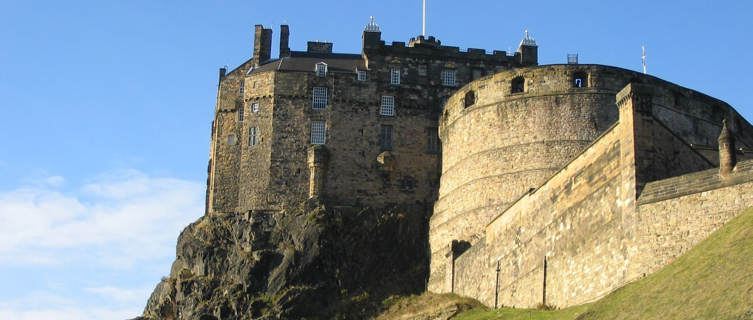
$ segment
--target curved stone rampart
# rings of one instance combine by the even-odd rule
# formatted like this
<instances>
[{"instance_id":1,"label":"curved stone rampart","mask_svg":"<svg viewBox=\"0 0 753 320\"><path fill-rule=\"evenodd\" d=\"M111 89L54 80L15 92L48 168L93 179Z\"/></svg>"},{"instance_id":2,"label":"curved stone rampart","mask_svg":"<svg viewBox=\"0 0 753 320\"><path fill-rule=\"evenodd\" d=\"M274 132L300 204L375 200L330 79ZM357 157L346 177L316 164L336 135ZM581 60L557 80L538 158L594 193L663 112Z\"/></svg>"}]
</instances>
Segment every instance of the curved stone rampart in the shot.
<instances>
[{"instance_id":1,"label":"curved stone rampart","mask_svg":"<svg viewBox=\"0 0 753 320\"><path fill-rule=\"evenodd\" d=\"M629 82L639 82L651 85L656 88L654 116L687 139L688 144L715 145L713 132L719 132L722 117L739 118L736 112L724 102L651 76L620 68L597 65L551 65L509 70L478 79L462 88L449 98L440 120L439 132L442 145L442 172L438 197L430 223L430 244L432 252L432 279L438 270L444 270L448 245L454 240L476 242L491 219L501 214L516 200L530 190L539 186L618 120L618 112L615 101L615 94ZM429 290L443 291L444 282L431 279ZM749 136L741 145L750 146L753 141ZM748 125L744 120L738 126Z\"/></svg>"}]
</instances>

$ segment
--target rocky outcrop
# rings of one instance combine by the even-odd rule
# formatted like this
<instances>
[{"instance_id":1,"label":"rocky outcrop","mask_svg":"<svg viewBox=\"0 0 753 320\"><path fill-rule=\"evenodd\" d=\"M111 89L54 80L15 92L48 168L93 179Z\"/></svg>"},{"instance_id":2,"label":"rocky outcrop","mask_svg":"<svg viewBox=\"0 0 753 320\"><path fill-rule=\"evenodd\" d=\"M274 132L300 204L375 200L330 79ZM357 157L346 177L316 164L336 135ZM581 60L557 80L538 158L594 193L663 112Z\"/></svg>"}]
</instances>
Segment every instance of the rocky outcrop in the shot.
<instances>
[{"instance_id":1,"label":"rocky outcrop","mask_svg":"<svg viewBox=\"0 0 753 320\"><path fill-rule=\"evenodd\" d=\"M427 252L426 207L422 205L398 206L381 209L346 207L328 207L315 203L306 203L297 208L280 212L256 212L206 215L187 227L178 238L177 255L169 276L162 279L153 292L141 318L148 319L306 319L360 319L372 317L382 309L382 300L391 295L416 293L424 290L428 263Z\"/></svg>"}]
</instances>

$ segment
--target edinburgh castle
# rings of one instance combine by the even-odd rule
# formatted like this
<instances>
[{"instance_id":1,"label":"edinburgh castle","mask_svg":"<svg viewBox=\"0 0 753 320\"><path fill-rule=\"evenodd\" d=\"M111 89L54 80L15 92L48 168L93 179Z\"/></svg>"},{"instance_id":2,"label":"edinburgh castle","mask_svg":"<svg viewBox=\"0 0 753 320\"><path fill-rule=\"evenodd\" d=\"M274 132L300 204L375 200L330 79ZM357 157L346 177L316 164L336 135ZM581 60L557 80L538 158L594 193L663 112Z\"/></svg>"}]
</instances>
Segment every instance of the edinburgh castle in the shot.
<instances>
[{"instance_id":1,"label":"edinburgh castle","mask_svg":"<svg viewBox=\"0 0 753 320\"><path fill-rule=\"evenodd\" d=\"M289 27L280 26L278 59L271 57L272 30L256 25L252 58L232 70L220 69L208 169L206 215L264 215L286 210L305 202L345 208L407 205L420 214L418 227L428 229L428 250L422 258L428 260L425 289L432 292L453 292L477 299L488 306L531 307L543 302L563 307L592 301L671 262L745 208L753 206L753 161L749 150L753 145L753 127L725 102L643 73L610 66L584 64L538 65L538 44L527 31L516 53L444 46L437 38L420 36L406 42L384 42L378 25L372 20L363 30L361 54L334 53L332 42L308 42L306 51L292 51L289 46Z\"/></svg>"}]
</instances>

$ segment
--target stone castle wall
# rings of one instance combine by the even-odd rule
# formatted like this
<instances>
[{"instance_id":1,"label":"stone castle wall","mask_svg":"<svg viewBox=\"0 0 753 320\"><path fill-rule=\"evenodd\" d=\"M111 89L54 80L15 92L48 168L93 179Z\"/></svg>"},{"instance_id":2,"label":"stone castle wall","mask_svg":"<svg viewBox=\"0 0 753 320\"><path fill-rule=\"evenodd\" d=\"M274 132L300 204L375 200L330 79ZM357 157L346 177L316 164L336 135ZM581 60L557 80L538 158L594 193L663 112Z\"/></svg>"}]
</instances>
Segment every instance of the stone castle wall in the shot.
<instances>
[{"instance_id":1,"label":"stone castle wall","mask_svg":"<svg viewBox=\"0 0 753 320\"><path fill-rule=\"evenodd\" d=\"M439 194L430 223L430 241L432 256L430 291L446 287L446 250L453 240L466 241L474 245L482 236L486 225L530 189L537 188L617 120L616 93L630 81L638 81L654 88L652 116L665 126L655 129L682 133L684 144L714 145L724 117L735 119L739 147L753 145L750 135L753 130L734 110L723 102L653 77L618 68L594 65L554 65L504 71L475 81L462 88L450 98L440 121L440 136L443 147L442 172ZM711 165L699 154L686 148L681 151L700 159L701 165L691 165L693 171L705 169ZM660 171L666 174L681 174L684 163L674 164L670 161L663 161L670 170ZM513 79L522 77L524 81L523 92L511 93ZM574 87L574 78L583 78L583 88ZM466 97L470 94L475 97L474 103L466 107ZM672 158L676 150L662 149L667 151L666 158ZM659 175L652 180L667 177Z\"/></svg>"},{"instance_id":2,"label":"stone castle wall","mask_svg":"<svg viewBox=\"0 0 753 320\"><path fill-rule=\"evenodd\" d=\"M619 93L629 101L620 107L620 121L537 189L524 195L507 210L489 224L479 242L464 252L449 252L446 267L431 276L436 277L434 291L451 291L476 298L488 305L531 307L543 302L563 307L592 301L633 280L657 270L688 250L742 210L753 205L753 161L741 162L729 176L721 177L718 169L699 170L710 166L705 159L693 160L694 151L664 126L653 114L655 96L623 93ZM665 154L672 154L689 162L675 169L676 173L695 172L661 180L650 180L661 176L642 174L640 170L655 170L667 160Z\"/></svg>"}]
</instances>

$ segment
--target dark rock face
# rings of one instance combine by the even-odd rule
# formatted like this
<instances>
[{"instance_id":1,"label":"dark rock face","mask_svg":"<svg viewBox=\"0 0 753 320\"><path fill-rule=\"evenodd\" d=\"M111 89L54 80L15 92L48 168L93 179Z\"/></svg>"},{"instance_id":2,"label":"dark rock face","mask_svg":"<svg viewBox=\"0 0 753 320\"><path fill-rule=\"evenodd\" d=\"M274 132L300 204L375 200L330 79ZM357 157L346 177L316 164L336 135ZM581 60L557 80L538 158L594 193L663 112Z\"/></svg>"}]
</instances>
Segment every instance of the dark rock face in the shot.
<instances>
[{"instance_id":1,"label":"dark rock face","mask_svg":"<svg viewBox=\"0 0 753 320\"><path fill-rule=\"evenodd\" d=\"M329 319L333 318L352 319L370 318L380 310L382 300L391 295L423 292L427 275L428 257L426 208L423 204L395 206L379 210L367 208L343 207L328 208L310 203L282 212L251 212L244 214L216 214L206 215L187 227L178 239L176 260L173 264L170 276L162 279L153 292L142 315L142 319Z\"/></svg>"}]
</instances>

